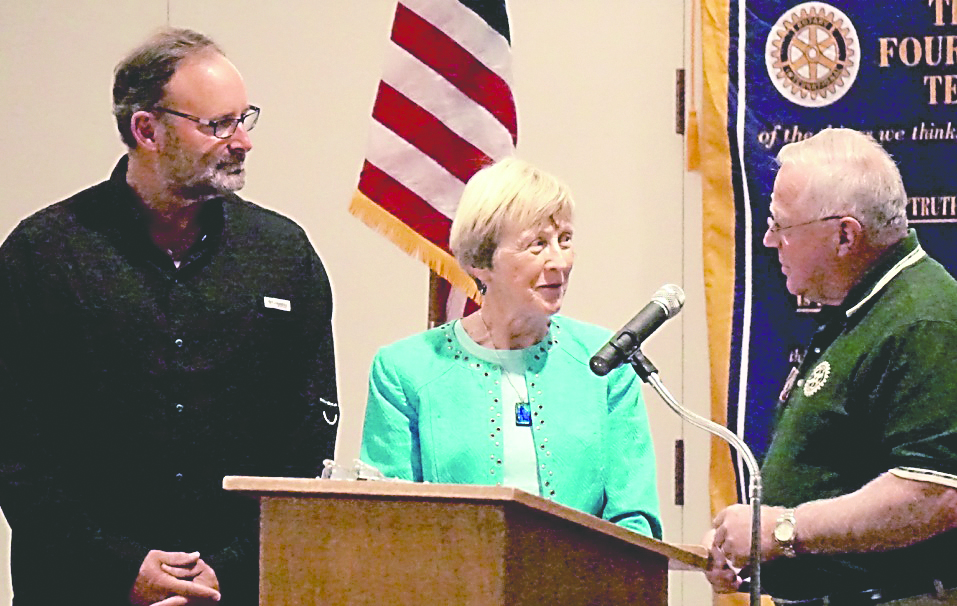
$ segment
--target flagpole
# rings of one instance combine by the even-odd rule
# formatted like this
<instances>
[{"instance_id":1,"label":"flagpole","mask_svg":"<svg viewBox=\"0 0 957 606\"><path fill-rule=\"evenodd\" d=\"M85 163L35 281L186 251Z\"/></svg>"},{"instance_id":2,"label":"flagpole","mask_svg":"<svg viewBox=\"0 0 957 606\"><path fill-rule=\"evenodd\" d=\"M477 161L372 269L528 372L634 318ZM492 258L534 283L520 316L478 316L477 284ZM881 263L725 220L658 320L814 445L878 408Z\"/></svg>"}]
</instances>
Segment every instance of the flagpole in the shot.
<instances>
[{"instance_id":1,"label":"flagpole","mask_svg":"<svg viewBox=\"0 0 957 606\"><path fill-rule=\"evenodd\" d=\"M430 269L429 274L428 308L427 327L430 329L440 325L446 321L446 316L445 301L448 294L442 295L442 288L444 279L435 272Z\"/></svg>"}]
</instances>

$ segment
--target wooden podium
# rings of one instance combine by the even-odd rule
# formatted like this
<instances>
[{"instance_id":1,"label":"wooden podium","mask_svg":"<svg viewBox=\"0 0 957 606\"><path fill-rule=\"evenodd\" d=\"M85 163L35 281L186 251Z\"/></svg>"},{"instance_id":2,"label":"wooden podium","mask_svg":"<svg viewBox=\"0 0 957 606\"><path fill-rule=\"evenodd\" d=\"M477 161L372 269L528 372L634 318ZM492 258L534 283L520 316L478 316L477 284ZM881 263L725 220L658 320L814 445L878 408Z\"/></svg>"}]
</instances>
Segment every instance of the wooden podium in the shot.
<instances>
[{"instance_id":1,"label":"wooden podium","mask_svg":"<svg viewBox=\"0 0 957 606\"><path fill-rule=\"evenodd\" d=\"M694 551L647 538L600 519L512 488L480 486L344 480L227 476L223 483L226 490L242 492L260 500L260 604L264 606L336 605L464 605L667 605L668 569L693 570L707 565L704 556Z\"/></svg>"}]
</instances>

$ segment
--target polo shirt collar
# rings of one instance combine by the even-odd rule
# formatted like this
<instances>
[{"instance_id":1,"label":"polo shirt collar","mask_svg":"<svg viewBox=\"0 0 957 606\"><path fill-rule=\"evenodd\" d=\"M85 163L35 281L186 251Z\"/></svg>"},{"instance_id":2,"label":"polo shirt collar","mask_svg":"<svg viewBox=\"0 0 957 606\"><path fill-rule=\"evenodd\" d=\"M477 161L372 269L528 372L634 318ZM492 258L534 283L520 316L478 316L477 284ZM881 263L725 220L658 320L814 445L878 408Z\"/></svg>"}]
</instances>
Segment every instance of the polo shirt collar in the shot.
<instances>
[{"instance_id":1,"label":"polo shirt collar","mask_svg":"<svg viewBox=\"0 0 957 606\"><path fill-rule=\"evenodd\" d=\"M899 274L925 257L926 253L920 245L914 229L909 229L906 237L889 250L888 254L875 267L868 271L860 282L851 290L839 309L845 317L850 318L867 305L870 301L879 296L885 287Z\"/></svg>"}]
</instances>

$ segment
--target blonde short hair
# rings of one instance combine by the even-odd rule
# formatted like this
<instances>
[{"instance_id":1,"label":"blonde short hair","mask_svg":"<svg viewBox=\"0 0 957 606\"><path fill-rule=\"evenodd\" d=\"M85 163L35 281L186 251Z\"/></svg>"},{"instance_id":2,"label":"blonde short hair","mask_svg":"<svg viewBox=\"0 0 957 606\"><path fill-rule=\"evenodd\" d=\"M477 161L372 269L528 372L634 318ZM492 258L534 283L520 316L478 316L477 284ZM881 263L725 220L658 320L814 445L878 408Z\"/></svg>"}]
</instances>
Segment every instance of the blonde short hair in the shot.
<instances>
[{"instance_id":1,"label":"blonde short hair","mask_svg":"<svg viewBox=\"0 0 957 606\"><path fill-rule=\"evenodd\" d=\"M512 224L526 230L553 219L572 221L574 205L569 188L555 177L523 160L513 157L508 157L476 172L469 180L462 194L450 232L450 249L462 267L491 268L493 256L505 225Z\"/></svg>"}]
</instances>

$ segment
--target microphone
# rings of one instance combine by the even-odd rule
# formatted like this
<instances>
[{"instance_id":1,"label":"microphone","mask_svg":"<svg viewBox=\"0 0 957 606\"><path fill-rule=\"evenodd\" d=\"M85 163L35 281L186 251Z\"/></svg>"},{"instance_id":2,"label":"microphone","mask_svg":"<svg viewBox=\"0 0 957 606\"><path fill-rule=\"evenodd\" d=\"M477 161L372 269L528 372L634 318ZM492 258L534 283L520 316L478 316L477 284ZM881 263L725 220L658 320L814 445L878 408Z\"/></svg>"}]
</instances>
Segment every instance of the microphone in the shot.
<instances>
[{"instance_id":1,"label":"microphone","mask_svg":"<svg viewBox=\"0 0 957 606\"><path fill-rule=\"evenodd\" d=\"M603 376L619 366L631 357L644 341L668 319L677 314L684 304L685 296L681 288L673 284L667 284L658 289L650 302L636 315L605 345L590 359L590 368L597 376Z\"/></svg>"},{"instance_id":2,"label":"microphone","mask_svg":"<svg viewBox=\"0 0 957 606\"><path fill-rule=\"evenodd\" d=\"M626 361L630 361L636 373L658 393L668 406L686 421L726 441L738 451L750 474L750 487L752 518L751 526L750 585L750 606L761 606L761 502L762 496L761 473L756 459L744 440L724 426L694 413L680 405L662 383L654 366L639 349L641 344L668 319L678 313L684 304L685 297L681 288L672 284L666 284L657 291L651 301L600 350L590 359L590 367L596 375L603 376Z\"/></svg>"}]
</instances>

